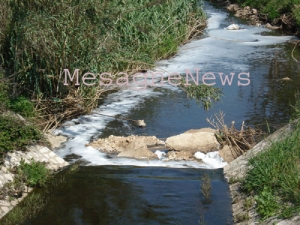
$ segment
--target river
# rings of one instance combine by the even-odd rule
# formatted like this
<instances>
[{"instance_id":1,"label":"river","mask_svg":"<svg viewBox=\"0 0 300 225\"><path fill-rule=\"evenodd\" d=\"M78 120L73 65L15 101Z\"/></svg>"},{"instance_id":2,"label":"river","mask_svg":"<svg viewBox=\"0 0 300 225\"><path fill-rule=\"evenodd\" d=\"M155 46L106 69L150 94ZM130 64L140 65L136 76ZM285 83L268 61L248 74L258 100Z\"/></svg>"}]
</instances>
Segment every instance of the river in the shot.
<instances>
[{"instance_id":1,"label":"river","mask_svg":"<svg viewBox=\"0 0 300 225\"><path fill-rule=\"evenodd\" d=\"M92 148L84 145L95 139L112 135L154 135L162 139L179 134L190 129L197 129L210 126L205 119L223 110L226 122L234 121L238 128L244 120L247 125L276 128L289 121L292 111L291 105L295 102L295 92L300 86L299 65L290 57L293 46L287 42L295 37L282 35L261 27L248 26L245 21L235 18L224 10L205 2L204 6L208 17L208 26L201 37L180 47L176 56L170 59L157 62L154 72L161 72L166 76L171 73L185 74L188 69L195 78L197 68L200 77L207 73L216 78L207 81L222 89L223 95L220 101L214 104L207 112L192 99L188 98L181 89L166 82L164 86L158 84L139 89L135 86L125 87L117 92L108 94L94 114L82 116L71 121L71 125L56 130L56 134L69 136L68 142L55 153L73 163L77 162L81 165L78 171L70 176L69 184L58 194L53 197L45 207L30 224L57 224L232 224L231 199L221 169L214 170L208 165L188 161L166 162L162 160L145 161L121 158L112 158ZM204 174L208 174L211 180L212 190L212 200L210 204L205 204L200 190L201 180ZM121 116L133 119L144 119L147 125L145 128L138 128L125 121L99 115L97 112L112 116ZM233 22L243 28L239 30L226 30ZM223 79L225 74L232 78L232 83ZM292 81L282 81L283 77L289 77ZM295 51L295 57L300 56L299 52Z\"/></svg>"}]
</instances>

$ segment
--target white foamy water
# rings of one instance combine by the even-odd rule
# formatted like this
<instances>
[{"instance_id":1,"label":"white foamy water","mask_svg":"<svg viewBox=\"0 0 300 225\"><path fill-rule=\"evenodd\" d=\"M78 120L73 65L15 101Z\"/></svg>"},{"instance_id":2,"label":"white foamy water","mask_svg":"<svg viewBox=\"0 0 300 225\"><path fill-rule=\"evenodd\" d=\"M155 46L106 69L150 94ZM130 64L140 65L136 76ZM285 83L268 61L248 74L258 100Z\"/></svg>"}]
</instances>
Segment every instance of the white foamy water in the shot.
<instances>
[{"instance_id":1,"label":"white foamy water","mask_svg":"<svg viewBox=\"0 0 300 225\"><path fill-rule=\"evenodd\" d=\"M162 152L156 152L160 160L139 160L124 158L110 158L105 154L91 147L86 147L90 140L95 135L100 135L109 122L114 119L97 114L98 111L99 113L112 116L128 114L131 110L148 98L154 96L162 94L155 91L151 88L152 80L148 79L147 83L150 87L146 88L144 83L136 84L131 84L131 87L125 87L116 93L109 94L104 104L94 111L94 114L82 116L73 120L76 124L72 126L62 128L55 131L56 134L67 135L69 139L63 148L57 150L57 154L62 157L74 154L89 162L89 165L126 165L149 166L183 167L206 168L220 168L226 165L219 156L217 152L205 154L199 152L194 155L205 163L201 164L195 161L166 161ZM152 71L161 72L166 76L172 72L181 73L185 73L187 69L191 71L198 67L200 71L209 69L213 67L217 70L211 72L222 72L222 68L228 67L229 60L233 62L238 58L244 58L246 62L248 56L255 54L257 56L262 53L257 52L257 46L273 45L284 42L294 37L291 36L261 36L260 33L268 30L261 27L254 27L242 25L240 30L230 30L224 29L231 24L222 25L223 21L226 17L226 13L218 13L208 10L207 13L210 17L208 21L207 35L202 40L195 40L179 48L178 54L174 57L168 60L163 60L157 63L157 67ZM239 72L247 71L248 63L239 63L230 64L230 68ZM165 81L163 88L167 88L173 91L180 91L177 87L170 85Z\"/></svg>"}]
</instances>

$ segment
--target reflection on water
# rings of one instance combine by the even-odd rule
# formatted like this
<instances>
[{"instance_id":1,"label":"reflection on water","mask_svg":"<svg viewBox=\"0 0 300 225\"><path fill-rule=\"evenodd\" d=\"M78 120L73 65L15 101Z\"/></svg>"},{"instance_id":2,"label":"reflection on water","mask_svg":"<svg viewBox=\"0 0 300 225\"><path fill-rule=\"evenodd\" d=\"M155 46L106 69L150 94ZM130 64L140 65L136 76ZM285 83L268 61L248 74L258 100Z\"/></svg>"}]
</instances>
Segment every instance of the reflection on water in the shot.
<instances>
[{"instance_id":1,"label":"reflection on water","mask_svg":"<svg viewBox=\"0 0 300 225\"><path fill-rule=\"evenodd\" d=\"M118 167L112 166L98 166L96 167L80 167L78 171L69 178L66 178L68 185L63 187L50 201L44 209L28 224L37 225L43 225L47 224L56 225L72 225L76 224L107 225L165 224L198 225L201 218L207 225L224 224L232 224L231 207L231 199L228 191L228 187L223 178L222 170L181 169L167 168ZM203 204L203 199L200 188L201 182L201 178L205 172L210 176L212 187L212 204Z\"/></svg>"}]
</instances>

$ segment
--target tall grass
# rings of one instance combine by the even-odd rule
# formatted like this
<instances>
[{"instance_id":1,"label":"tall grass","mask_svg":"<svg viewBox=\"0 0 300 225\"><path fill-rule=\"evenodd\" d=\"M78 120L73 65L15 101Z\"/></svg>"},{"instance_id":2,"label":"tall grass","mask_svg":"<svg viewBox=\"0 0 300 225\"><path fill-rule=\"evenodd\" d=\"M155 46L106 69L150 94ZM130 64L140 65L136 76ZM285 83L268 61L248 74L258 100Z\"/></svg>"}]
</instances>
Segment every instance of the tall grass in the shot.
<instances>
[{"instance_id":1,"label":"tall grass","mask_svg":"<svg viewBox=\"0 0 300 225\"><path fill-rule=\"evenodd\" d=\"M258 213L262 216L263 219L279 214L282 217L289 217L293 215L293 213L300 211L300 134L299 128L288 137L282 141L275 142L267 151L260 154L253 158L249 162L250 168L243 184L243 189L248 193L254 192L256 196L257 208Z\"/></svg>"},{"instance_id":2,"label":"tall grass","mask_svg":"<svg viewBox=\"0 0 300 225\"><path fill-rule=\"evenodd\" d=\"M60 81L63 69L68 68L73 71L77 67L83 72L90 72L99 73L104 72L131 71L150 67L155 60L168 57L175 53L178 45L188 39L190 30L203 16L201 9L197 8L198 0L179 0L175 1L163 0L88 0L84 1L70 0L59 0L55 1L35 0L30 1L20 0L0 0L0 4L5 8L8 15L4 24L9 24L8 28L0 27L2 35L4 33L3 41L0 46L3 60L3 64L8 74L16 74L15 80L19 85L19 91L30 95L41 93L45 96L53 96L60 97L65 96L68 90ZM8 32L2 32L5 28Z\"/></svg>"}]
</instances>

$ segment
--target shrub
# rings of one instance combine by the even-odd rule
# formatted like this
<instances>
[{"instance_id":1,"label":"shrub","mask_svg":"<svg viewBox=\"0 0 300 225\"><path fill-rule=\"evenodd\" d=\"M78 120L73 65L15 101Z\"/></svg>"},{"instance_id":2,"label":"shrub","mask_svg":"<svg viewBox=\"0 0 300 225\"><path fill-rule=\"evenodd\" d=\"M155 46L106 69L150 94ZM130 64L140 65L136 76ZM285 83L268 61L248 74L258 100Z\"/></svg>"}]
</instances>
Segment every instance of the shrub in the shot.
<instances>
[{"instance_id":1,"label":"shrub","mask_svg":"<svg viewBox=\"0 0 300 225\"><path fill-rule=\"evenodd\" d=\"M0 113L4 112L6 108L7 107L9 102L8 97L8 86L4 77L2 73L0 71Z\"/></svg>"},{"instance_id":2,"label":"shrub","mask_svg":"<svg viewBox=\"0 0 300 225\"><path fill-rule=\"evenodd\" d=\"M0 115L0 156L1 156L5 153L11 150L24 150L25 146L28 145L32 144L36 142L42 141L42 135L34 126L30 125L28 125L24 122L10 116L6 116Z\"/></svg>"},{"instance_id":3,"label":"shrub","mask_svg":"<svg viewBox=\"0 0 300 225\"><path fill-rule=\"evenodd\" d=\"M35 115L35 111L33 103L29 101L29 100L24 97L20 96L22 97L19 97L10 101L9 108L15 112L20 114L23 116L28 117L32 117Z\"/></svg>"},{"instance_id":4,"label":"shrub","mask_svg":"<svg viewBox=\"0 0 300 225\"><path fill-rule=\"evenodd\" d=\"M50 173L49 169L47 169L44 163L35 161L33 160L29 163L24 163L26 162L22 160L20 163L20 167L19 165L17 169L17 174L21 174L25 179L25 184L30 187L44 186L47 180Z\"/></svg>"}]
</instances>

